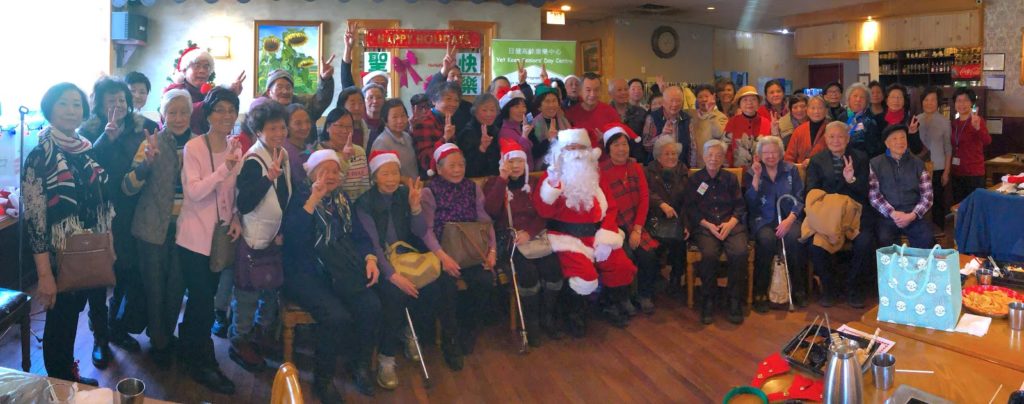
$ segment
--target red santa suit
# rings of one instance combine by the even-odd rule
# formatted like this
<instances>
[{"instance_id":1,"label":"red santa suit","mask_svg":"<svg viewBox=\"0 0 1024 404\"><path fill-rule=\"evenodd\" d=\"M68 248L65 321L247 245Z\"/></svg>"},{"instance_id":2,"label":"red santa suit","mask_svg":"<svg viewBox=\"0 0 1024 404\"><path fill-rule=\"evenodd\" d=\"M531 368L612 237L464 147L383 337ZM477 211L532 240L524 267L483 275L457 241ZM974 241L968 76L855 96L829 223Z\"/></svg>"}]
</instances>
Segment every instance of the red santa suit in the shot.
<instances>
[{"instance_id":1,"label":"red santa suit","mask_svg":"<svg viewBox=\"0 0 1024 404\"><path fill-rule=\"evenodd\" d=\"M553 251L557 253L564 276L569 279L570 287L580 295L588 295L597 288L599 272L601 282L608 287L619 287L631 284L637 269L622 249L624 235L617 226L617 210L614 200L606 198L610 193L603 185L595 192L593 207L585 211L580 211L568 206L562 192L561 182L557 187L549 184L547 180L548 174L544 173L540 181L540 190L531 194L535 208L540 216L549 220L548 237ZM611 253L606 257L596 256L595 249L601 245L605 249L611 247Z\"/></svg>"}]
</instances>

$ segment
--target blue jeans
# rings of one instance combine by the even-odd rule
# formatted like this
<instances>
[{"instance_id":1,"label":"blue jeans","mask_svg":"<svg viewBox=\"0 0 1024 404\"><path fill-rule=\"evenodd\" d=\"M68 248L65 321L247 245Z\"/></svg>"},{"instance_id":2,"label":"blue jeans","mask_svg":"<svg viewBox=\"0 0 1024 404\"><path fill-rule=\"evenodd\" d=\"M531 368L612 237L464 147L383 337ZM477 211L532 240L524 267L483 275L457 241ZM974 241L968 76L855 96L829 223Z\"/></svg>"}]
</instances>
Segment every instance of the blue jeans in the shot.
<instances>
[{"instance_id":1,"label":"blue jeans","mask_svg":"<svg viewBox=\"0 0 1024 404\"><path fill-rule=\"evenodd\" d=\"M899 235L906 235L909 247L927 249L933 247L935 243L934 234L930 223L922 219L914 220L907 227L900 229L891 218L881 218L878 223L878 232L879 246L883 247L891 245L897 242Z\"/></svg>"}]
</instances>

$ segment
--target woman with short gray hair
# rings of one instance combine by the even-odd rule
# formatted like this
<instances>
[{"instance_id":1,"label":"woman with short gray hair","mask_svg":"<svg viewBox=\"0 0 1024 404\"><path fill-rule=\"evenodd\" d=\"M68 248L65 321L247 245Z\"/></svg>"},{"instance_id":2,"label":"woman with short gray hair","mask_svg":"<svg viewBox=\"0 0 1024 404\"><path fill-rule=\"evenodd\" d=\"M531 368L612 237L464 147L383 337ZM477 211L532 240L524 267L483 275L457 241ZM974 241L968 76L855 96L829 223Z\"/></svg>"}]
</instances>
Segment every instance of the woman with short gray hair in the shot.
<instances>
[{"instance_id":1,"label":"woman with short gray hair","mask_svg":"<svg viewBox=\"0 0 1024 404\"><path fill-rule=\"evenodd\" d=\"M686 268L686 241L689 237L686 215L684 211L688 169L677 159L683 148L672 136L660 136L653 146L653 160L646 168L646 173L650 195L649 202L648 230L661 244L654 254L658 257L667 252L671 269L668 290L669 294L677 294L681 292L681 280ZM663 222L673 220L681 224L680 234L670 237L660 237L655 233L656 227Z\"/></svg>"}]
</instances>

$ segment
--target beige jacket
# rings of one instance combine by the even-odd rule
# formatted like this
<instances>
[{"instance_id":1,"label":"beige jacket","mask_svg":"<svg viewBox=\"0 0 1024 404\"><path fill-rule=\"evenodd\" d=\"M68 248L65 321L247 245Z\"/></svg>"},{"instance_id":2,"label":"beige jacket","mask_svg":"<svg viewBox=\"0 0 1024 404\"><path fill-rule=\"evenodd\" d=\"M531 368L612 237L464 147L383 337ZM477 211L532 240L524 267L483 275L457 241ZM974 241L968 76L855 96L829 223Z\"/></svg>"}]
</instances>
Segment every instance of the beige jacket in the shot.
<instances>
[{"instance_id":1,"label":"beige jacket","mask_svg":"<svg viewBox=\"0 0 1024 404\"><path fill-rule=\"evenodd\" d=\"M854 239L859 233L860 218L862 210L862 206L851 198L841 194L826 194L822 189L811 189L805 197L805 211L806 217L802 224L800 241L804 241L813 236L813 244L831 253L839 251L844 245L846 241Z\"/></svg>"}]
</instances>

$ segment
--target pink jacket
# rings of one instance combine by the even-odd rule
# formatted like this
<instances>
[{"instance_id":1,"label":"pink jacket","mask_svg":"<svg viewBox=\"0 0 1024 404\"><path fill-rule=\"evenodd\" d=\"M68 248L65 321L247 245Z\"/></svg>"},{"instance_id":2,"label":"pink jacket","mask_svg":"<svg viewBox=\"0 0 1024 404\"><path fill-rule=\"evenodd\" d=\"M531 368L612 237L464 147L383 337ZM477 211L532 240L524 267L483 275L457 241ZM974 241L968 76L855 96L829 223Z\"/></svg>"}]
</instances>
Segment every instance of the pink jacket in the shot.
<instances>
[{"instance_id":1,"label":"pink jacket","mask_svg":"<svg viewBox=\"0 0 1024 404\"><path fill-rule=\"evenodd\" d=\"M184 198L177 224L176 243L181 246L197 253L208 256L211 249L213 235L218 215L223 222L229 223L235 212L235 193L236 177L242 164L236 164L235 169L229 170L224 162L228 152L214 153L212 157L216 170L211 167L209 151L203 136L197 136L187 142L184 148L183 156L182 179Z\"/></svg>"}]
</instances>

